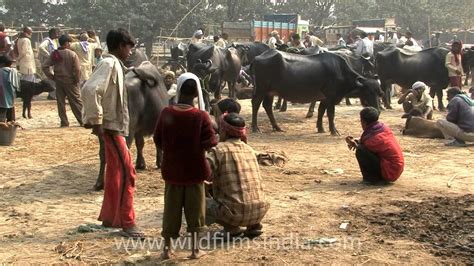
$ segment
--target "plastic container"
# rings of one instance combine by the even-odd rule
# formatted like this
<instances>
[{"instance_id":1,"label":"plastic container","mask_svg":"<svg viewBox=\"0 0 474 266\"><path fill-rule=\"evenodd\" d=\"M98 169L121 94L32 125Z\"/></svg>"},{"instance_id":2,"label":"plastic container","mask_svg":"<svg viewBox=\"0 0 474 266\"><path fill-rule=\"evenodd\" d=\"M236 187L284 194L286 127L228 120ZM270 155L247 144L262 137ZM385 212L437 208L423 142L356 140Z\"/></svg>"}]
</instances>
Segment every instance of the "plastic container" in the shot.
<instances>
[{"instance_id":1,"label":"plastic container","mask_svg":"<svg viewBox=\"0 0 474 266\"><path fill-rule=\"evenodd\" d=\"M0 128L0 146L8 146L12 145L16 136L17 126L10 125L8 128Z\"/></svg>"}]
</instances>

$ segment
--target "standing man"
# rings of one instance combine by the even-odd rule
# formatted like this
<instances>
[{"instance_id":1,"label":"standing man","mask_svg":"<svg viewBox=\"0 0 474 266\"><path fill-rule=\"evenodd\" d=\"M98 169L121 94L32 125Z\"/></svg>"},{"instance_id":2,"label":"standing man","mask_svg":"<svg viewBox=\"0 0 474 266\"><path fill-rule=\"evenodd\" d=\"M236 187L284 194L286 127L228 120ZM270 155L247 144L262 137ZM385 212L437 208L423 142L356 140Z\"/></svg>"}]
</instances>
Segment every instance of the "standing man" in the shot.
<instances>
[{"instance_id":1,"label":"standing man","mask_svg":"<svg viewBox=\"0 0 474 266\"><path fill-rule=\"evenodd\" d=\"M370 40L369 39L367 33L363 32L362 34L362 38L361 40L357 42L357 45L355 53L357 56L370 55L370 57L373 57L373 53L374 51L373 46L373 42Z\"/></svg>"},{"instance_id":2,"label":"standing man","mask_svg":"<svg viewBox=\"0 0 474 266\"><path fill-rule=\"evenodd\" d=\"M82 99L84 103L83 116L84 125L88 128L93 127L93 133L104 138L105 148L106 169L105 174L104 197L99 218L103 225L109 227L122 228L122 234L127 237L136 238L141 238L145 235L136 226L133 204L136 174L125 139L128 134L129 119L128 110L128 95L124 80L124 68L123 63L130 55L135 43L134 38L125 30L120 28L116 30L111 30L107 35L106 41L109 53L99 64L90 78L82 88Z\"/></svg>"},{"instance_id":3,"label":"standing man","mask_svg":"<svg viewBox=\"0 0 474 266\"><path fill-rule=\"evenodd\" d=\"M9 37L5 32L5 26L2 24L0 24L0 56L5 55L9 55L11 51L11 41Z\"/></svg>"},{"instance_id":4,"label":"standing man","mask_svg":"<svg viewBox=\"0 0 474 266\"><path fill-rule=\"evenodd\" d=\"M24 27L22 31L22 35L16 42L18 52L17 63L19 67L19 71L22 76L22 79L33 82L35 81L36 67L35 63L35 59L30 39L32 35L32 29L29 27Z\"/></svg>"},{"instance_id":5,"label":"standing man","mask_svg":"<svg viewBox=\"0 0 474 266\"><path fill-rule=\"evenodd\" d=\"M462 88L462 80L463 70L461 60L461 55L462 45L461 41L454 41L452 44L451 51L446 55L445 64L446 68L448 69L449 83L451 87L455 87Z\"/></svg>"},{"instance_id":6,"label":"standing man","mask_svg":"<svg viewBox=\"0 0 474 266\"><path fill-rule=\"evenodd\" d=\"M446 143L445 146L466 147L466 142L474 142L474 101L471 99L458 88L454 87L447 90L447 96L449 103L447 107L448 113L445 120L438 120L437 124L446 139L452 140L452 142Z\"/></svg>"},{"instance_id":7,"label":"standing man","mask_svg":"<svg viewBox=\"0 0 474 266\"><path fill-rule=\"evenodd\" d=\"M80 83L81 85L88 80L92 72L92 60L94 53L95 48L92 50L88 41L89 37L87 33L84 32L80 34L79 41L75 43L71 44L71 49L77 54L80 61L81 72Z\"/></svg>"},{"instance_id":8,"label":"standing man","mask_svg":"<svg viewBox=\"0 0 474 266\"><path fill-rule=\"evenodd\" d=\"M322 47L324 46L324 42L319 38L311 31L307 34L309 34L309 39L312 47L313 46L317 46Z\"/></svg>"},{"instance_id":9,"label":"standing man","mask_svg":"<svg viewBox=\"0 0 474 266\"><path fill-rule=\"evenodd\" d=\"M81 112L82 108L82 104L79 85L80 73L80 65L78 57L74 52L70 50L70 46L72 39L67 35L62 35L59 39L59 43L60 47L55 51L53 51L46 61L43 63L42 69L46 76L55 82L56 86L56 93L58 112L60 119L60 127L68 127L69 123L66 111L66 98L67 98L73 113L80 125L82 126L82 116ZM51 71L51 67L53 68L53 72Z\"/></svg>"},{"instance_id":10,"label":"standing man","mask_svg":"<svg viewBox=\"0 0 474 266\"><path fill-rule=\"evenodd\" d=\"M342 34L341 33L337 33L336 36L338 40L337 43L337 47L346 47L346 42L342 36Z\"/></svg>"},{"instance_id":11,"label":"standing man","mask_svg":"<svg viewBox=\"0 0 474 266\"><path fill-rule=\"evenodd\" d=\"M372 184L382 182L394 182L400 177L404 169L404 158L401 149L390 128L382 123L378 121L379 117L379 111L372 107L365 107L360 113L360 120L363 131L360 140L355 139L351 136L346 137L346 142L350 150L355 150L357 159L364 181Z\"/></svg>"},{"instance_id":12,"label":"standing man","mask_svg":"<svg viewBox=\"0 0 474 266\"><path fill-rule=\"evenodd\" d=\"M196 31L195 31L191 40L191 43L194 44L202 43L203 34L204 34L203 30L201 28Z\"/></svg>"},{"instance_id":13,"label":"standing man","mask_svg":"<svg viewBox=\"0 0 474 266\"><path fill-rule=\"evenodd\" d=\"M270 38L269 38L267 43L270 48L272 49L276 49L278 47L276 46L280 44L280 37L278 33L278 31L272 31L270 34Z\"/></svg>"},{"instance_id":14,"label":"standing man","mask_svg":"<svg viewBox=\"0 0 474 266\"><path fill-rule=\"evenodd\" d=\"M43 65L48 58L49 58L51 53L56 50L58 49L58 43L59 33L59 29L55 28L53 28L49 30L48 34L49 36L43 40L43 42L39 45L38 50L38 54L39 60L41 65ZM48 97L49 100L56 100L56 92L54 91L50 91Z\"/></svg>"}]
</instances>

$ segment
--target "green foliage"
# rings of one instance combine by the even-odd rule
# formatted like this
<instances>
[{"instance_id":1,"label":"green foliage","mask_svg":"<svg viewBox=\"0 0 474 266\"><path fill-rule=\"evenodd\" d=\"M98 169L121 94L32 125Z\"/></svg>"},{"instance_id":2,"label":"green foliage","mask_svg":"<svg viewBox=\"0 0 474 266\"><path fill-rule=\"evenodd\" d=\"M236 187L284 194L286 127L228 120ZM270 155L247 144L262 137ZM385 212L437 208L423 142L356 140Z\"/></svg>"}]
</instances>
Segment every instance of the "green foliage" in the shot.
<instances>
[{"instance_id":1,"label":"green foliage","mask_svg":"<svg viewBox=\"0 0 474 266\"><path fill-rule=\"evenodd\" d=\"M290 0L274 5L268 0L86 0L69 0L67 4L59 5L43 4L41 0L0 0L0 6L4 5L8 12L1 17L3 24L19 26L24 25L37 26L41 25L54 26L61 24L71 27L100 30L104 32L112 28L123 27L129 29L135 35L148 42L160 34L168 36L175 29L173 36L191 36L194 30L199 27L204 27L207 32L211 34L217 33L223 21L231 21L261 19L265 14L276 13L296 13L301 15L303 19L309 19L312 24L318 26L325 26L334 24L349 25L353 19L362 19L395 17L398 25L405 29L410 30L417 36L428 35L428 19L430 20L431 30L439 30L455 28L472 28L474 23L472 16L474 12L474 6L471 0L439 0L435 1L423 0ZM193 12L187 14L195 5L199 5Z\"/></svg>"}]
</instances>

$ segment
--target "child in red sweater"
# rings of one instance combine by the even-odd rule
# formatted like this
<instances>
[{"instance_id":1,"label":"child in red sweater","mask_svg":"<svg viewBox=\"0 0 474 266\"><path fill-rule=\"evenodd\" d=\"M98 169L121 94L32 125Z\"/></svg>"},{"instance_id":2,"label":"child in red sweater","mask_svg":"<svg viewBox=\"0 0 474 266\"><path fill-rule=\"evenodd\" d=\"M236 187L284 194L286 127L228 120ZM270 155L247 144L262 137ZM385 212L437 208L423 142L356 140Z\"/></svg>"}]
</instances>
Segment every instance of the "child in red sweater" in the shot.
<instances>
[{"instance_id":1,"label":"child in red sweater","mask_svg":"<svg viewBox=\"0 0 474 266\"><path fill-rule=\"evenodd\" d=\"M155 143L163 150L163 161L161 166L162 176L165 181L165 192L162 235L166 241L161 259L169 259L171 254L170 245L172 238L178 238L181 225L182 209L184 209L187 225L187 231L191 233L192 251L190 258L195 259L203 255L197 246L197 233L202 232L205 227L205 196L204 181L210 177L211 172L205 156L205 151L217 145L215 134L208 114L204 111L194 107L194 99L199 96L199 103L202 104L199 81L195 74L185 73L178 78L177 104L164 109L157 124L154 136Z\"/></svg>"}]
</instances>

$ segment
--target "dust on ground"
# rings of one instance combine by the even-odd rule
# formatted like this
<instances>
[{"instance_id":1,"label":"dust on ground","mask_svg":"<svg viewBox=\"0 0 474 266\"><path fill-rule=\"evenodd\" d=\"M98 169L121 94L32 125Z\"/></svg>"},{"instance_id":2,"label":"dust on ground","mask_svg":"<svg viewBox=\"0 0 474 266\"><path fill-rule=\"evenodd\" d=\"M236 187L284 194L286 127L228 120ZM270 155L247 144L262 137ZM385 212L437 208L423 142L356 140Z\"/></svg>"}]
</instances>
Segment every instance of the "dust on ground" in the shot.
<instances>
[{"instance_id":1,"label":"dust on ground","mask_svg":"<svg viewBox=\"0 0 474 266\"><path fill-rule=\"evenodd\" d=\"M405 172L399 180L390 186L367 186L360 183L361 177L353 152L348 151L343 138L347 135L359 136L361 132L358 116L360 105L336 107L336 125L342 136L336 138L327 134L316 134L315 119L304 119L308 105L289 105L287 113L276 113L276 118L284 132L272 132L270 123L261 107L258 122L263 133L249 134L249 144L258 151L285 151L290 160L284 167L262 166L261 170L267 196L272 205L263 222L264 234L260 238L233 246L217 246L199 261L187 261L188 250L176 252L178 259L166 262L204 263L374 263L472 263L472 241L474 180L472 161L474 148L448 148L443 145L444 140L418 139L400 135L404 122L400 106L382 113L381 120L391 127L403 148L406 162ZM102 192L91 191L98 171L98 141L88 130L80 128L69 110L70 128L59 128L55 102L38 100L33 102L33 120L19 119L25 129L18 132L14 146L0 148L1 159L0 190L0 263L121 263L125 262L158 263L164 187L160 172L154 168L154 151L151 138L146 140L145 155L149 169L138 173L135 207L138 225L150 236L144 245L132 247L130 242L122 242L117 232L100 230L86 233L77 232L80 225L100 223L96 220L101 206ZM250 127L251 112L250 100L242 101L244 115ZM335 242L329 245L316 244L322 237ZM349 222L346 230L339 228L342 222ZM437 112L434 117L440 118L445 114ZM328 128L326 117L323 125Z\"/></svg>"}]
</instances>

